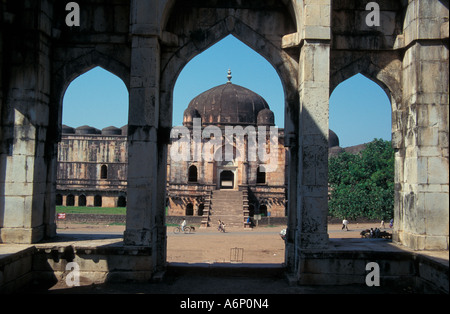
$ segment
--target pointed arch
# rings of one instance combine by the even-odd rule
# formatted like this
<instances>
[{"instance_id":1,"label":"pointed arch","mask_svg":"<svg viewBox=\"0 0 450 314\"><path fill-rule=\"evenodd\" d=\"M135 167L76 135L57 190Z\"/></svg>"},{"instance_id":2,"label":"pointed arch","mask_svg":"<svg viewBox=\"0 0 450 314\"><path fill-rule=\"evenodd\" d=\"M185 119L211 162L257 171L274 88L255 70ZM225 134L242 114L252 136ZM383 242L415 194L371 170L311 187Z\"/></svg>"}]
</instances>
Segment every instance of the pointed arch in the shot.
<instances>
[{"instance_id":1,"label":"pointed arch","mask_svg":"<svg viewBox=\"0 0 450 314\"><path fill-rule=\"evenodd\" d=\"M372 141L373 139L382 137L386 139L391 138L392 126L391 100L385 89L381 88L376 82L359 73L349 78L342 82L335 88L330 96L330 128L334 130L341 139L340 143L343 143L342 139L348 138L349 134L345 134L342 129L338 129L340 125L350 125L355 128L352 133L359 129L357 133L363 135L365 129L372 127L378 130L380 126L386 127L385 132L382 136L378 132L359 141L350 145L343 145L344 147L362 144ZM334 122L337 115L341 116L341 122ZM389 119L389 125L386 124ZM363 95L360 91L364 91Z\"/></svg>"},{"instance_id":2,"label":"pointed arch","mask_svg":"<svg viewBox=\"0 0 450 314\"><path fill-rule=\"evenodd\" d=\"M273 67L279 76L282 84L285 98L285 108L290 104L295 104L298 97L297 89L298 69L298 60L292 58L288 53L281 49L281 37L279 45L256 31L240 19L233 16L227 16L208 28L199 30L193 33L191 37L184 42L181 42L178 48L170 47L166 50L162 49L161 80L161 96L160 94L161 107L160 116L172 116L173 96L173 92L178 76L190 60L227 36L232 35L266 59ZM171 127L171 125L166 125L163 127Z\"/></svg>"}]
</instances>

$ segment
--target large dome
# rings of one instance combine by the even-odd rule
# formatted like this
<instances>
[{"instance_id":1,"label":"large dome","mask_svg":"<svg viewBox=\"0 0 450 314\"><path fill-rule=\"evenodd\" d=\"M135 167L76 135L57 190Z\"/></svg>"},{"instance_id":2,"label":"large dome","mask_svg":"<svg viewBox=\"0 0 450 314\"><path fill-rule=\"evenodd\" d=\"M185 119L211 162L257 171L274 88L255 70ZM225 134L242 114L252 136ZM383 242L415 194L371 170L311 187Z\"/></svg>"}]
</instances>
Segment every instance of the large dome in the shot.
<instances>
[{"instance_id":1,"label":"large dome","mask_svg":"<svg viewBox=\"0 0 450 314\"><path fill-rule=\"evenodd\" d=\"M228 82L228 83L215 87L199 95L192 100L184 113L183 125L191 125L194 118L202 118L202 124L231 125L258 125L258 114L265 109L265 117L272 117L267 113L270 109L266 101L259 95L248 89L238 85ZM275 125L273 119L269 119L270 125Z\"/></svg>"}]
</instances>

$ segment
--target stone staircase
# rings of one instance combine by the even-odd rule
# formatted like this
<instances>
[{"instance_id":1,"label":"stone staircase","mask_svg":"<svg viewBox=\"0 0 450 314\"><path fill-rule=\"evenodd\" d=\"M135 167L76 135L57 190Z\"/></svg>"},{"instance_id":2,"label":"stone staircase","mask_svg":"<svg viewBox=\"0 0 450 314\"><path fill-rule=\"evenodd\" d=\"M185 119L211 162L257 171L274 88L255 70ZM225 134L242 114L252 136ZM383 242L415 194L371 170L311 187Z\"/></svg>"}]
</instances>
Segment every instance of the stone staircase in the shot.
<instances>
[{"instance_id":1,"label":"stone staircase","mask_svg":"<svg viewBox=\"0 0 450 314\"><path fill-rule=\"evenodd\" d=\"M212 192L210 203L210 226L217 228L218 223L218 219L224 222L227 228L232 227L236 227L243 228L244 224L243 197L243 191L225 190L216 190Z\"/></svg>"}]
</instances>

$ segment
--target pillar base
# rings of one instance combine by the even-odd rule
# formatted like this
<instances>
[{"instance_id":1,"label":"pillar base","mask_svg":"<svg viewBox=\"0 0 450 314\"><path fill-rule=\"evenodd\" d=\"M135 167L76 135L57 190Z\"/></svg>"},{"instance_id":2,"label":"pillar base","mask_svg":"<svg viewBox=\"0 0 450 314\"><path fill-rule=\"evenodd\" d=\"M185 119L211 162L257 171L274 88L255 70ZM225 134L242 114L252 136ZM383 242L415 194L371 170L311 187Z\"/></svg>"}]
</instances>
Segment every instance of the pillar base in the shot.
<instances>
[{"instance_id":1,"label":"pillar base","mask_svg":"<svg viewBox=\"0 0 450 314\"><path fill-rule=\"evenodd\" d=\"M438 251L445 250L449 250L449 237L444 235L445 236L436 236L424 235L416 234L408 232L394 231L393 237L393 241L414 250L420 251L421 250Z\"/></svg>"},{"instance_id":2,"label":"pillar base","mask_svg":"<svg viewBox=\"0 0 450 314\"><path fill-rule=\"evenodd\" d=\"M146 229L126 229L124 233L124 244L130 246L150 246L151 244L151 239L152 239L150 230Z\"/></svg>"},{"instance_id":3,"label":"pillar base","mask_svg":"<svg viewBox=\"0 0 450 314\"><path fill-rule=\"evenodd\" d=\"M44 239L46 234L45 229L46 231L45 225L40 226L31 228L8 228L6 227L0 228L0 243L21 244L32 244L40 241Z\"/></svg>"}]
</instances>

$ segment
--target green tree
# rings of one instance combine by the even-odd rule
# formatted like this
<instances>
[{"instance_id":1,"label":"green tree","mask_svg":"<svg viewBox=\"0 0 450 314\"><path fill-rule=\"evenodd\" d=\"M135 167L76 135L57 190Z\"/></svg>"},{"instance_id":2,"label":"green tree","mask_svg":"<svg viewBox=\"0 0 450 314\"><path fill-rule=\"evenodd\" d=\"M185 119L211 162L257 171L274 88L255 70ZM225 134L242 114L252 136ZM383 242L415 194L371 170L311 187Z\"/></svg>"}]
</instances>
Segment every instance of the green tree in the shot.
<instances>
[{"instance_id":1,"label":"green tree","mask_svg":"<svg viewBox=\"0 0 450 314\"><path fill-rule=\"evenodd\" d=\"M376 139L367 145L365 149L358 154L350 154L345 152L329 159L329 182L331 190L331 197L329 203L329 212L333 217L352 219L363 217L371 219L383 219L387 220L393 216L394 198L394 153L390 141L384 141L380 139Z\"/></svg>"}]
</instances>

